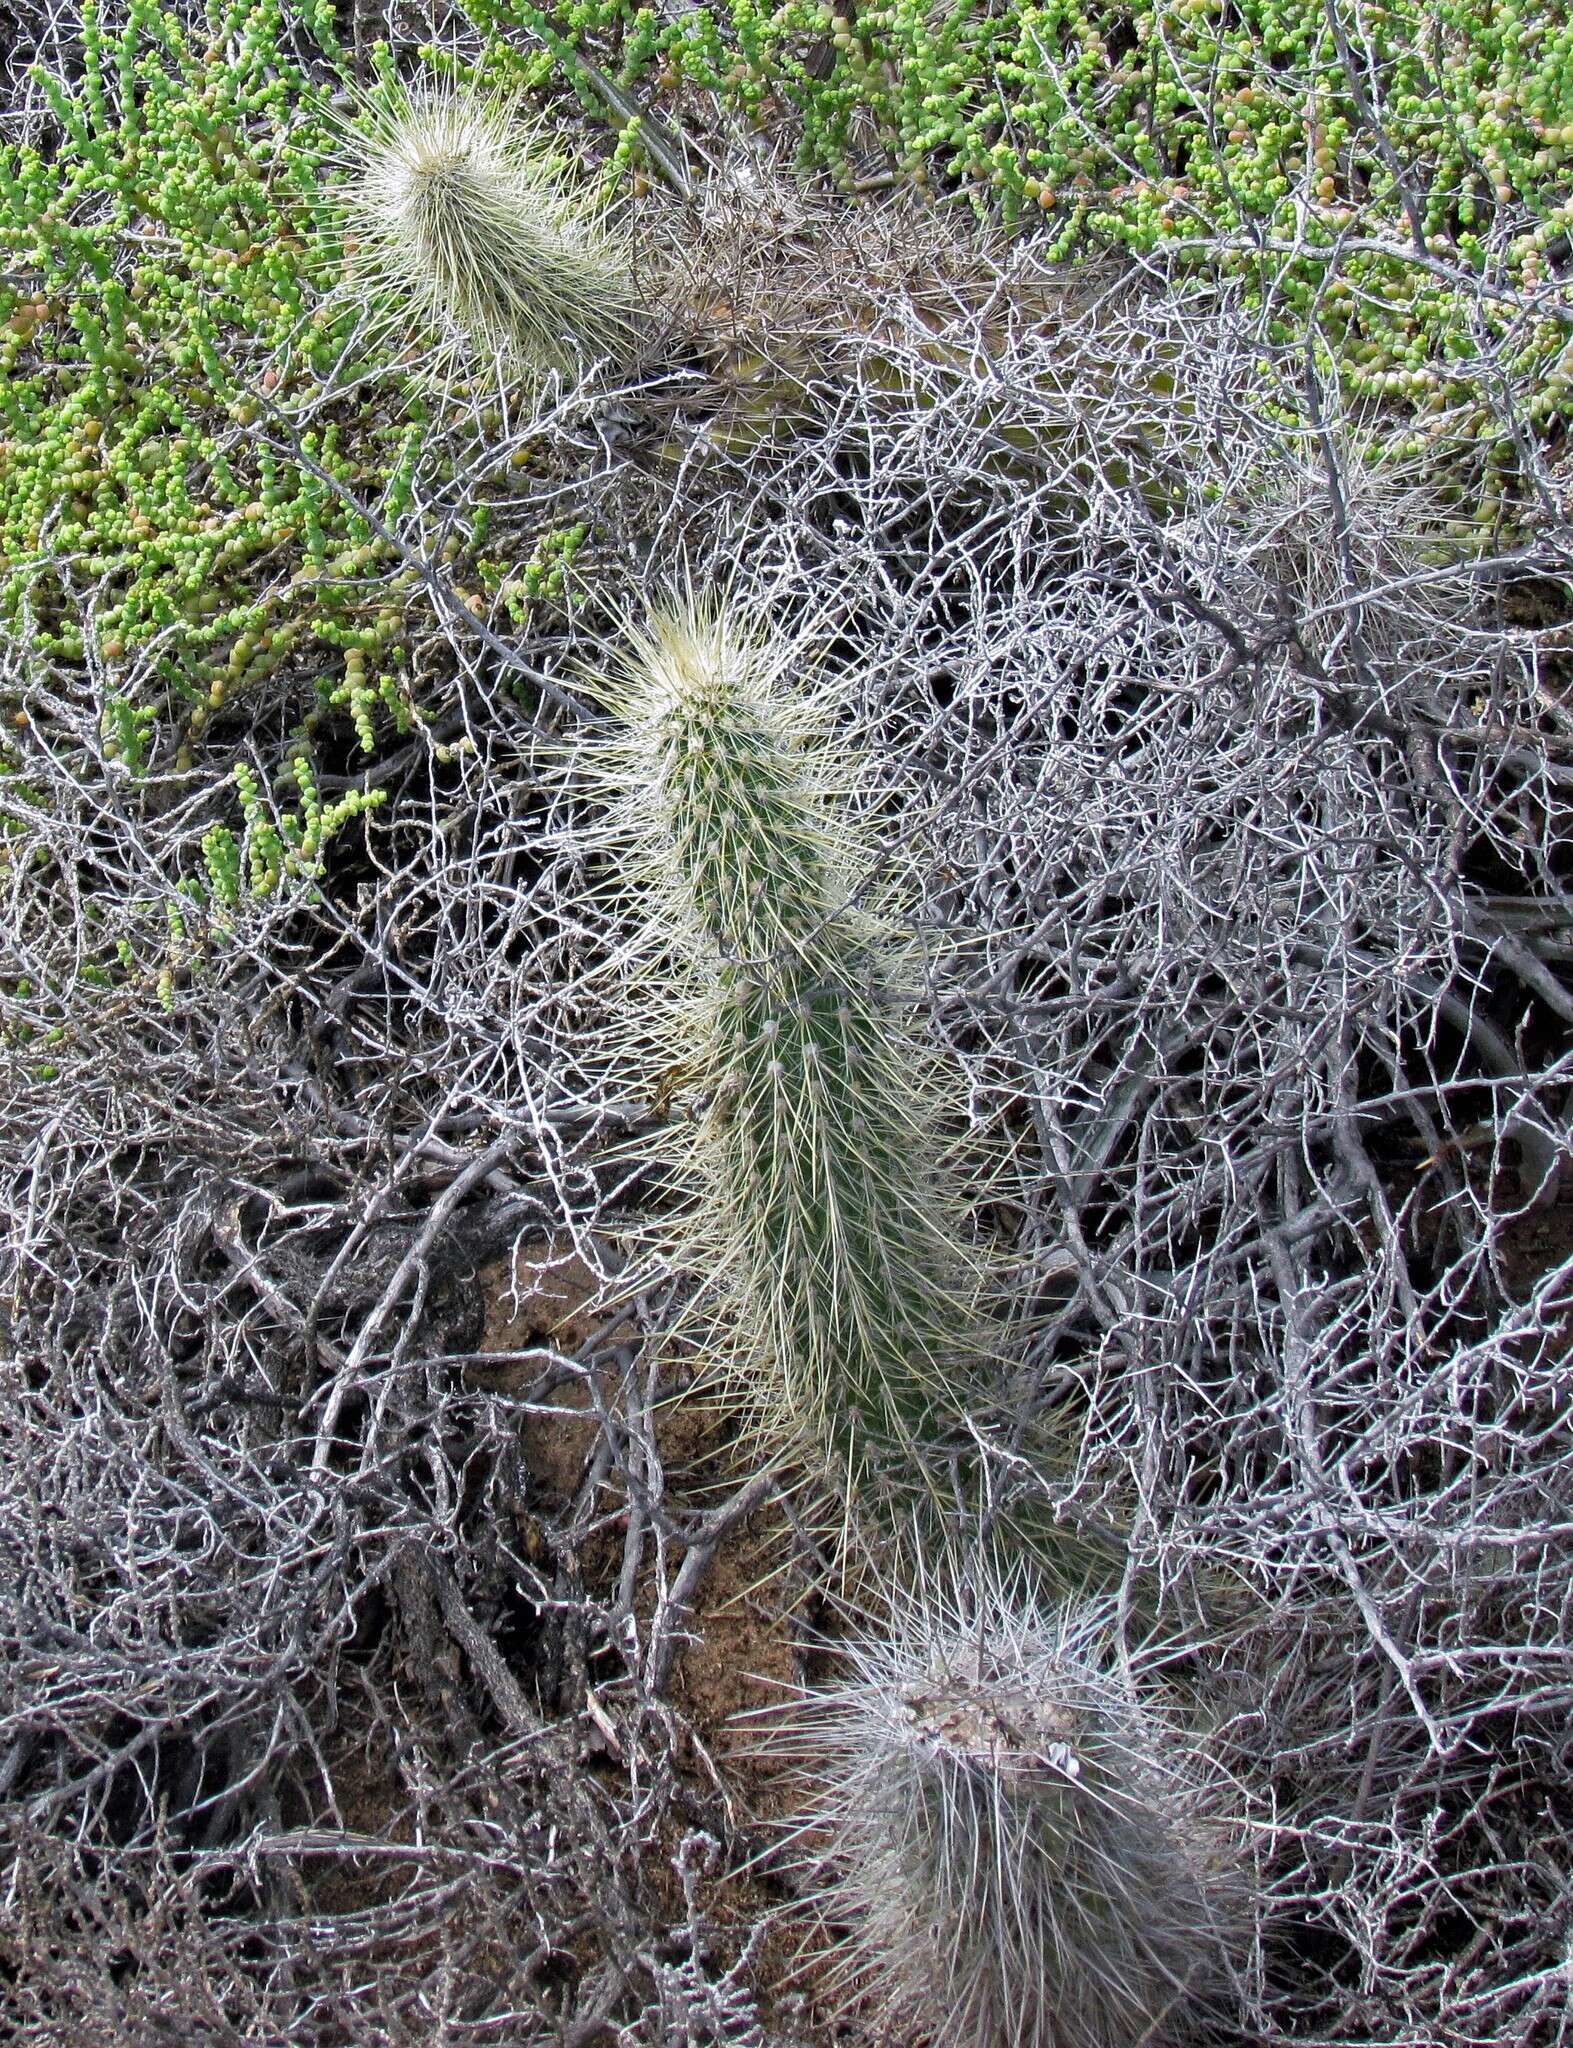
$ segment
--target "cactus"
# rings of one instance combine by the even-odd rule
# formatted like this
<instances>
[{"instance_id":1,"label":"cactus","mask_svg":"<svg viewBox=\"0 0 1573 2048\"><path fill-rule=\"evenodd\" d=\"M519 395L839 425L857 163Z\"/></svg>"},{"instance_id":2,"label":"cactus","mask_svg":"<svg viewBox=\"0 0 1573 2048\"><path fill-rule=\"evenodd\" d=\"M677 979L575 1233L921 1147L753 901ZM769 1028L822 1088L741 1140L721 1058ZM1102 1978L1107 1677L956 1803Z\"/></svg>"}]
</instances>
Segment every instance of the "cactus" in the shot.
<instances>
[{"instance_id":1,"label":"cactus","mask_svg":"<svg viewBox=\"0 0 1573 2048\"><path fill-rule=\"evenodd\" d=\"M1111 1661L1111 1603L1042 1607L998 1582L974 1603L926 1588L899 1601L887 1631L840 1646L849 1663L844 1682L770 1713L769 1747L812 1763L813 1801L797 1824L803 1836L828 1845L812 1857L817 1909L848 1928L837 1969L842 1990L873 2005L889 2039L931 2041L935 2048L1129 2048L1171 2040L1217 2009L1237 1891L1211 1794L1169 1725L1138 1700L1130 1676Z\"/></svg>"},{"instance_id":2,"label":"cactus","mask_svg":"<svg viewBox=\"0 0 1573 2048\"><path fill-rule=\"evenodd\" d=\"M448 353L478 360L506 375L534 371L621 349L633 329L634 293L625 264L597 215L546 171L530 128L520 124L504 99L449 84L404 88L389 84L364 100L348 136L360 170L344 210L352 279L391 325L407 323L411 309L436 333Z\"/></svg>"},{"instance_id":3,"label":"cactus","mask_svg":"<svg viewBox=\"0 0 1573 2048\"><path fill-rule=\"evenodd\" d=\"M959 1203L946 1191L934 1059L918 1036L907 954L870 894L874 857L855 803L860 764L834 736L831 696L802 675L794 648L726 604L704 604L689 596L671 601L629 638L622 664L597 687L619 722L617 737L591 750L587 764L613 802L611 834L647 945L637 992L653 1016L642 1054L654 1097L684 1096L696 1113L667 1124L666 1160L686 1196L674 1249L683 1266L707 1276L717 1316L709 1334L747 1391L749 1410L772 1443L816 1444L847 1479L910 1468L942 1423L959 1363L978 1353L978 1260L959 1227ZM632 1027L618 1029L619 1059L633 1050Z\"/></svg>"}]
</instances>

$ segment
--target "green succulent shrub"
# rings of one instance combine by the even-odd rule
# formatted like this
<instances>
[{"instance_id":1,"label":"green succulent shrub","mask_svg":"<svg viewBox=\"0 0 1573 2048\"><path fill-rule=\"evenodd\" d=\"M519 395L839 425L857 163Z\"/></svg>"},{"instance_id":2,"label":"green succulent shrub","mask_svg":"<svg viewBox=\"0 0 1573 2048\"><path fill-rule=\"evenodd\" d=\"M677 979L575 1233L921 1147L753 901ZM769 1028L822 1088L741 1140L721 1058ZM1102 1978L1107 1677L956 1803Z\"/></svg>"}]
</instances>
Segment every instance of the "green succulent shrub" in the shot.
<instances>
[{"instance_id":1,"label":"green succulent shrub","mask_svg":"<svg viewBox=\"0 0 1573 2048\"><path fill-rule=\"evenodd\" d=\"M0 687L0 843L28 844L61 761L89 783L129 781L129 808L168 809L157 788L175 774L194 828L162 843L171 937L134 971L167 975L222 940L238 895L251 902L312 885L336 836L382 797L315 797L324 768L369 761L427 717L443 663L416 650L437 632L429 562L439 570L455 608L521 625L561 587L589 527L573 515L520 536L513 457L489 450L484 398L450 382L446 415L409 360L409 328L390 339L344 289L343 62L326 9L271 0L220 0L194 23L138 0L111 26L84 0L78 45L28 77L31 117L0 150L0 629L9 657ZM91 705L99 728L92 745L58 708ZM441 539L424 529L423 493L444 492ZM76 888L91 899L121 885L85 869ZM132 970L107 952L101 970L113 980ZM33 771L40 744L57 758L42 779Z\"/></svg>"},{"instance_id":2,"label":"green succulent shrub","mask_svg":"<svg viewBox=\"0 0 1573 2048\"><path fill-rule=\"evenodd\" d=\"M50 152L26 142L0 150L7 283L0 295L0 408L4 414L0 533L6 564L0 620L46 656L78 662L90 632L111 676L140 663L181 710L187 734L305 645L338 664L352 647L367 658L369 688L396 663L402 625L383 576L388 550L335 486L357 491L387 521L396 521L419 454L421 429L390 406L357 408L353 456L344 449L346 419L317 411L298 436L309 465L279 449L294 401L355 365L353 316L327 304L328 255L319 233L318 197L328 140L320 92L290 57L282 11L269 0L214 10L203 39L166 12L135 0L121 29L102 31L92 1L83 10L82 76L69 85L41 72L34 79L58 126Z\"/></svg>"}]
</instances>

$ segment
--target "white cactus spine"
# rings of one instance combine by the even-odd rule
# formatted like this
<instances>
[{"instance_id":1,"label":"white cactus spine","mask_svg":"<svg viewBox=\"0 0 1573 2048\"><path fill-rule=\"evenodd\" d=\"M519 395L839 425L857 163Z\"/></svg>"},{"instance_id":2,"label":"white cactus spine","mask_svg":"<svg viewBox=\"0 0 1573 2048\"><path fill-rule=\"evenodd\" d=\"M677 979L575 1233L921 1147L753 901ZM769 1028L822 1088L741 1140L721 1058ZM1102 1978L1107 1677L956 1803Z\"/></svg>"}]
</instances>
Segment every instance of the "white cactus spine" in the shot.
<instances>
[{"instance_id":1,"label":"white cactus spine","mask_svg":"<svg viewBox=\"0 0 1573 2048\"><path fill-rule=\"evenodd\" d=\"M439 344L440 356L506 377L574 364L622 349L633 329L636 301L624 254L608 233L599 209L575 195L546 168L540 134L504 98L449 83L385 86L364 98L345 135L356 173L343 205L350 287L373 304L378 321L399 333L422 328Z\"/></svg>"}]
</instances>

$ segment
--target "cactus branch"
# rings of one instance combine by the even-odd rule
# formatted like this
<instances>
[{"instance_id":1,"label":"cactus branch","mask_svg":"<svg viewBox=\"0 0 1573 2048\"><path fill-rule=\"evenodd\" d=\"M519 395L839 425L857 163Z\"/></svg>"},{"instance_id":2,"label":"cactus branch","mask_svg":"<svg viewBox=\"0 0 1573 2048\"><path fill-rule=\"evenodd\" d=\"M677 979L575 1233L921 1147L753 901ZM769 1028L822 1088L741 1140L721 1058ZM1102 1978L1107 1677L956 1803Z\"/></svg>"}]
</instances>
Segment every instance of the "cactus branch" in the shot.
<instances>
[{"instance_id":1,"label":"cactus branch","mask_svg":"<svg viewBox=\"0 0 1573 2048\"><path fill-rule=\"evenodd\" d=\"M511 373L536 371L618 351L627 341L633 325L634 293L622 256L595 212L546 170L535 132L520 122L505 100L458 87L425 85L408 90L388 85L364 99L349 138L359 169L345 208L354 283L390 322L406 323L413 310L449 352Z\"/></svg>"},{"instance_id":2,"label":"cactus branch","mask_svg":"<svg viewBox=\"0 0 1573 2048\"><path fill-rule=\"evenodd\" d=\"M658 1017L650 1056L659 1072L681 1067L702 1112L670 1128L676 1177L700 1197L684 1210L682 1256L723 1298L734 1358L768 1434L817 1442L843 1469L862 1468L872 1447L915 1452L945 1406L957 1364L976 1340L977 1257L966 1244L944 1176L935 1068L915 1025L907 955L886 918L868 902L874 860L853 800L859 766L834 736L825 697L798 674L794 651L728 607L687 597L659 611L628 640L627 659L602 691L620 719L620 738L599 755L599 772L615 803L614 836L651 941L644 973Z\"/></svg>"},{"instance_id":3,"label":"cactus branch","mask_svg":"<svg viewBox=\"0 0 1573 2048\"><path fill-rule=\"evenodd\" d=\"M839 1966L844 1990L875 2005L892 2038L930 2038L938 2048L1128 2048L1169 2039L1216 2003L1228 1946L1232 1863L1200 1774L1170 1727L1143 1702L1112 1654L1112 1609L1096 1603L1044 1608L995 1575L974 1599L928 1585L897 1603L889 1627L847 1645L843 1681L773 1714L769 1746L812 1766L813 1802L798 1823L803 1838L827 1844L815 1867L822 1909L849 1927Z\"/></svg>"}]
</instances>

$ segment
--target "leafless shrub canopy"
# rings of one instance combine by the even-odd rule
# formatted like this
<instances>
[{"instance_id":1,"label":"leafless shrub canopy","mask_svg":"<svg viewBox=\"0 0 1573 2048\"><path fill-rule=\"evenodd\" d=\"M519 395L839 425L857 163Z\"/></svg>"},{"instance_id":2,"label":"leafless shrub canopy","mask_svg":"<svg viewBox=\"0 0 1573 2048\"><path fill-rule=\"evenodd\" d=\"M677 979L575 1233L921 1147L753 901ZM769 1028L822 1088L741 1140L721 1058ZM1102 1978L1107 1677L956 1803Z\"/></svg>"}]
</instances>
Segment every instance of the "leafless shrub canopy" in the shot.
<instances>
[{"instance_id":1,"label":"leafless shrub canopy","mask_svg":"<svg viewBox=\"0 0 1573 2048\"><path fill-rule=\"evenodd\" d=\"M711 1754L717 1730L677 1682L708 1577L758 1514L780 1518L761 1607L786 1634L823 1567L774 1478L677 1451L656 1407L685 1369L662 1340L689 1275L618 1296L627 1230L649 1202L638 1133L684 1103L631 1098L588 1054L608 1005L637 1004L572 771L578 671L614 610L681 562L817 629L876 777L880 826L923 873L934 1030L954 1064L957 1118L1013 1167L987 1214L1023 1311L1006 1427L985 1439L992 1486L1129 1541L1126 1606L1188 1647L1181 1678L1209 1744L1248 1790L1263 1926L1243 2027L1252 2040L1549 2043L1566 2028L1572 1459L1566 1338L1573 1251L1560 1175L1569 1133L1567 534L1557 476L1525 439L1530 507L1510 532L1459 526L1426 460L1397 461L1257 312L1150 276L1066 286L1017 257L995 278L934 251L862 268L861 298L830 313L789 288L794 225L753 206L755 298L695 314L708 364L557 395L531 427L551 457L519 485L521 532L567 473L597 521L571 600L522 643L444 594L439 549L452 497L419 499L398 535L431 590L431 724L363 772L394 800L336 842L319 883L240 904L223 928L176 893L216 815L212 779L156 761L139 781L104 756L92 677L6 654L31 738L5 805L4 1399L0 1403L0 1809L8 1871L0 2010L19 2041L759 2042L813 2030L763 1960L787 1878L741 1873L767 1839ZM520 1249L603 1304L498 1354L494 1322ZM222 737L263 769L292 719L288 673ZM85 987L78 969L121 938L146 968ZM1051 1474L1017 1451L1046 1423L1075 1449ZM554 1482L525 1453L555 1432L580 1448ZM1510 428L1521 394L1484 362L1480 380Z\"/></svg>"}]
</instances>

